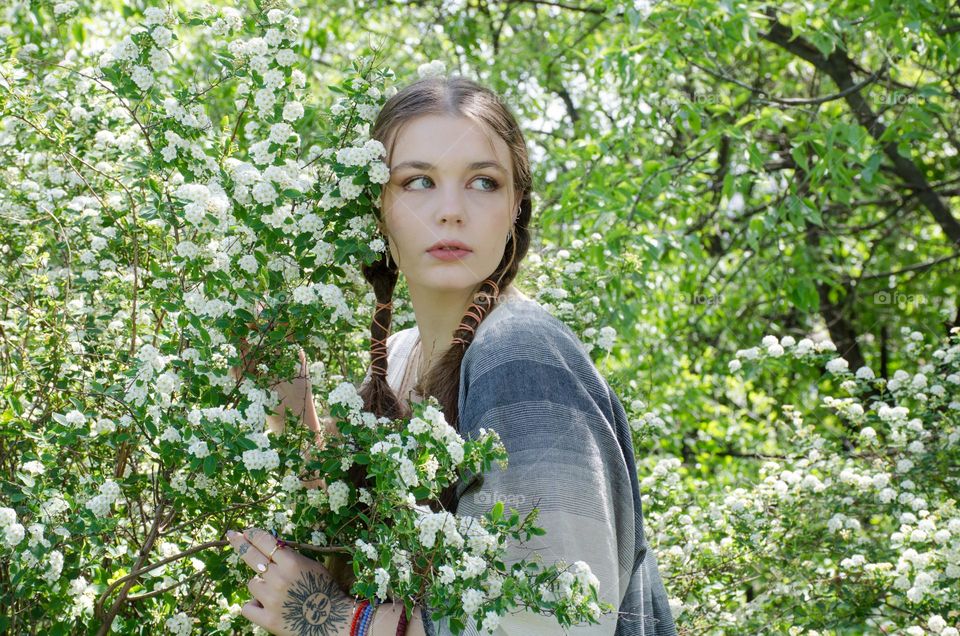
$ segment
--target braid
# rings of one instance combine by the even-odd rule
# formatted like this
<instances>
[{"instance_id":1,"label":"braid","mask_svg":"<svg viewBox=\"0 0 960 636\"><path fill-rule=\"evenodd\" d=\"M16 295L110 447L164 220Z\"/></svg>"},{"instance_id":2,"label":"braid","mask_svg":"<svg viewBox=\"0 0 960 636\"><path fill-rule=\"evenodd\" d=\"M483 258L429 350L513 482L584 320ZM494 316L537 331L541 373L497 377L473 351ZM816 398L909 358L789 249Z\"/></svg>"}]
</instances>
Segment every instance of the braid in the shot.
<instances>
[{"instance_id":1,"label":"braid","mask_svg":"<svg viewBox=\"0 0 960 636\"><path fill-rule=\"evenodd\" d=\"M454 332L463 331L467 331L469 335L465 337L456 337L452 340L452 344L460 344L467 348L471 342L475 334L475 330L482 321L486 314L499 296L499 287L494 281L488 278L481 283L481 290L485 286L492 287L493 292L489 293L482 291L476 293L477 298L482 300L483 304L476 303L476 301L469 306L466 311L463 319L458 327ZM475 322L471 325L467 321L468 318L472 318Z\"/></svg>"},{"instance_id":2,"label":"braid","mask_svg":"<svg viewBox=\"0 0 960 636\"><path fill-rule=\"evenodd\" d=\"M399 275L399 269L389 266L385 256L369 265L364 264L361 268L364 276L373 287L377 301L370 329L370 353L371 357L369 382L360 388L360 395L364 403L363 410L374 413L378 417L386 417L393 419L405 416L406 411L398 398L387 382L388 360L386 342L390 333L393 305L393 294Z\"/></svg>"},{"instance_id":3,"label":"braid","mask_svg":"<svg viewBox=\"0 0 960 636\"><path fill-rule=\"evenodd\" d=\"M467 349L476 335L476 330L495 304L500 295L499 285L489 277L480 283L475 300L465 311L463 318L455 332L451 345L436 366L431 367L418 385L417 391L425 396L429 393L435 396L442 407L445 419L459 433L459 413L458 409L460 382L459 368ZM450 510L454 502L456 484L452 484L440 492L437 499L428 502L433 511Z\"/></svg>"}]
</instances>

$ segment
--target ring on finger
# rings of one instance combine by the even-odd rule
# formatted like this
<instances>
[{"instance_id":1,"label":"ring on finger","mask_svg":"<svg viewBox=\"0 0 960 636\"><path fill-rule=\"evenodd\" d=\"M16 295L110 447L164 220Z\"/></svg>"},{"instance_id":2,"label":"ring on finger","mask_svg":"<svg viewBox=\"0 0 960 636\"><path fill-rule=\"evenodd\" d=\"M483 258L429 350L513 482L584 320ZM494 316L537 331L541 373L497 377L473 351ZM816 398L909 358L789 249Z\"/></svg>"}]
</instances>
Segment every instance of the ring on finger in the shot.
<instances>
[{"instance_id":1,"label":"ring on finger","mask_svg":"<svg viewBox=\"0 0 960 636\"><path fill-rule=\"evenodd\" d=\"M267 571L270 562L266 562L268 563L257 563L256 568L260 574L264 573Z\"/></svg>"}]
</instances>

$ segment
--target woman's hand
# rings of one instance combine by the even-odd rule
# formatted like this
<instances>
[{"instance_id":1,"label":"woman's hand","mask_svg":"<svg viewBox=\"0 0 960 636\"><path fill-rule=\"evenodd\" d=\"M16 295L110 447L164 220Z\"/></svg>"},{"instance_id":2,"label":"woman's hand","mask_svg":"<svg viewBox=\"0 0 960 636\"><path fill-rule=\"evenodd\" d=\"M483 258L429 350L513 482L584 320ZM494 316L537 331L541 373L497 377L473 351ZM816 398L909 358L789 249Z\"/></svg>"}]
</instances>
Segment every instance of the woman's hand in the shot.
<instances>
[{"instance_id":1,"label":"woman's hand","mask_svg":"<svg viewBox=\"0 0 960 636\"><path fill-rule=\"evenodd\" d=\"M242 606L241 614L250 621L277 635L296 635L309 634L327 636L348 636L355 602L340 588L328 570L321 564L288 547L278 547L278 539L264 530L253 528L242 533L228 532L226 537L251 569L258 573L247 584L253 599Z\"/></svg>"}]
</instances>

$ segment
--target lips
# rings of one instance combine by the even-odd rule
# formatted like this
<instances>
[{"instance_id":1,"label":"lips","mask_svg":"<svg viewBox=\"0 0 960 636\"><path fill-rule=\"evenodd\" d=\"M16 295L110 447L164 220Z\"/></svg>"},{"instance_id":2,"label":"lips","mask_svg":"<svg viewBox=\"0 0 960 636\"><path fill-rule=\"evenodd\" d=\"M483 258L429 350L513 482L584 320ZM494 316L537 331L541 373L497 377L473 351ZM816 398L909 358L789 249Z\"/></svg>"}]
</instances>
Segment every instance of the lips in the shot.
<instances>
[{"instance_id":1,"label":"lips","mask_svg":"<svg viewBox=\"0 0 960 636\"><path fill-rule=\"evenodd\" d=\"M428 253L435 250L458 251L472 251L467 245L459 241L453 240L441 240L436 243L427 249Z\"/></svg>"}]
</instances>

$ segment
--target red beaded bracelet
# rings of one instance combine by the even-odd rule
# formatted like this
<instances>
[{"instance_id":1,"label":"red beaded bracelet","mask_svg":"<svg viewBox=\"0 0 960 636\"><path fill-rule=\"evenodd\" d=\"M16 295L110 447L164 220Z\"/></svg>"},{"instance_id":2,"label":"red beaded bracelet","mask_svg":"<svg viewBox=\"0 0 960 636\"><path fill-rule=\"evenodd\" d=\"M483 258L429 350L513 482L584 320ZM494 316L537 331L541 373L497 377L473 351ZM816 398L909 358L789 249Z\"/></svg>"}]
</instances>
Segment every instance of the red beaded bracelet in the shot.
<instances>
[{"instance_id":1,"label":"red beaded bracelet","mask_svg":"<svg viewBox=\"0 0 960 636\"><path fill-rule=\"evenodd\" d=\"M365 599L360 602L355 611L349 632L350 636L356 636L356 630L360 616L361 616L365 607L370 603Z\"/></svg>"},{"instance_id":2,"label":"red beaded bracelet","mask_svg":"<svg viewBox=\"0 0 960 636\"><path fill-rule=\"evenodd\" d=\"M407 627L407 618L405 606L401 606L401 613L396 632L396 636L405 636Z\"/></svg>"}]
</instances>

